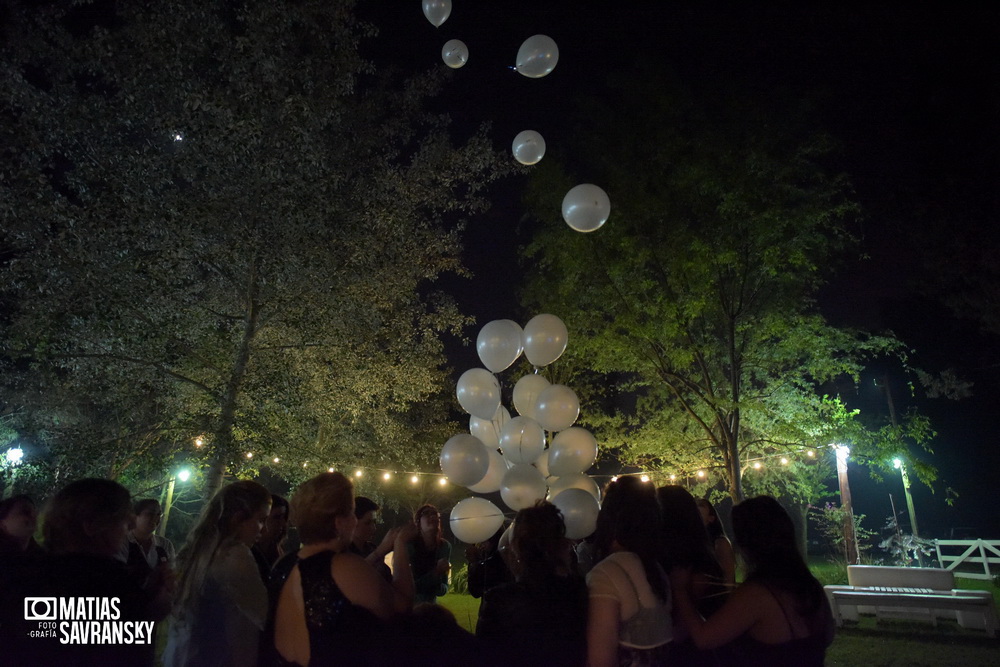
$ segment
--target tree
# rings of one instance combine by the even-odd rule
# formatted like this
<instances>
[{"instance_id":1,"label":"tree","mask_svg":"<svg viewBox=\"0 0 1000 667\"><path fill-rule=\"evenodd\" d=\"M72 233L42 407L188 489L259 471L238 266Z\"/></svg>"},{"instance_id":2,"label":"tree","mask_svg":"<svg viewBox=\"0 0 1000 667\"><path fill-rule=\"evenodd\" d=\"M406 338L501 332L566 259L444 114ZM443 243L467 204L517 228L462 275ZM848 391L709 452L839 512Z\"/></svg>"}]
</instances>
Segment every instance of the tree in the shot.
<instances>
[{"instance_id":1,"label":"tree","mask_svg":"<svg viewBox=\"0 0 1000 667\"><path fill-rule=\"evenodd\" d=\"M850 223L859 213L846 177L831 174L823 163L833 146L827 138L811 130L805 114L791 113L781 100L765 102L737 95L698 100L661 76L645 73L657 86L622 85L611 104L588 108L577 134L587 137L586 151L540 163L528 201L543 223L524 255L533 275L524 299L532 308L562 315L572 335L566 360L590 380L591 392L618 404L614 417L592 420L604 443L626 461L648 468L668 467L693 473L697 469L717 469L734 501L744 498L743 472L747 459L805 446L820 447L860 435L857 413L828 391L834 381L845 377L856 382L866 360L877 355L906 355L902 344L892 337L829 326L817 308L816 296L831 266L851 243ZM613 203L609 222L593 234L576 234L556 219L561 196L574 184L568 171L605 188ZM884 442L867 436L857 443L857 454L875 456Z\"/></svg>"},{"instance_id":2,"label":"tree","mask_svg":"<svg viewBox=\"0 0 1000 667\"><path fill-rule=\"evenodd\" d=\"M447 117L425 114L421 107L442 86L444 75L378 76L358 54L358 44L375 30L354 19L354 2L305 0L289 3L170 0L154 3L14 5L4 40L0 204L5 230L4 295L13 310L2 336L14 380L8 383L8 402L25 407L23 425L44 436L64 474L119 474L143 460L161 466L200 436L207 445L199 450L209 468L205 493L214 492L225 473L247 467L246 453L334 462L410 464L430 458L427 441L441 442L445 410L429 410L445 379L440 334L455 331L465 320L432 283L444 271L461 271L458 256L462 216L484 208L483 188L503 171L483 129L455 145L449 135Z\"/></svg>"}]
</instances>

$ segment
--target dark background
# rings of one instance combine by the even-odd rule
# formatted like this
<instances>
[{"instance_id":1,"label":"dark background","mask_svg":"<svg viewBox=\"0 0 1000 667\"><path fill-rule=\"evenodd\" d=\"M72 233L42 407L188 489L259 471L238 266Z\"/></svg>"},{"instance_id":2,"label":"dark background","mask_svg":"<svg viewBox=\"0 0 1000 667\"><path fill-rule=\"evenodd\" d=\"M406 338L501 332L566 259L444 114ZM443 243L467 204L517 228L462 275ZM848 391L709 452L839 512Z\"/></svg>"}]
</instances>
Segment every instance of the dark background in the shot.
<instances>
[{"instance_id":1,"label":"dark background","mask_svg":"<svg viewBox=\"0 0 1000 667\"><path fill-rule=\"evenodd\" d=\"M885 396L873 380L885 376L899 414L914 405L930 417L937 432L933 456L922 455L941 470L934 491L914 483L917 514L923 536L947 537L954 527L964 536L1000 537L1000 513L993 504L1000 468L1000 453L993 423L1000 351L996 335L983 331L977 313L956 313L943 302L950 288L938 271L959 261L952 246L992 247L998 210L998 111L1000 107L997 11L951 4L914 9L871 8L847 3L808 9L791 3L743 4L588 3L455 0L451 17L438 29L423 18L418 1L361 3L361 13L381 31L366 53L379 64L407 72L443 66L439 53L447 39L461 38L471 50L468 65L454 72L439 109L452 115L460 133L489 120L496 145L506 149L517 132L527 128L541 132L551 152L588 139L574 133L568 121L579 97L609 95L608 80L653 59L694 89L724 86L812 100L821 125L840 142L835 167L850 174L866 216L858 234L865 258L850 257L821 294L820 308L833 324L893 332L913 348L911 363L934 373L951 367L973 384L971 397L960 401L929 399L896 367L873 366L848 399L854 407L888 418ZM518 309L518 248L531 234L519 197L525 176L517 176L494 189L492 210L470 221L464 258L476 277L445 283L466 311L478 319L466 334L473 342L479 326L493 319L510 318L523 323L531 315ZM902 484L896 475L876 484L865 469L850 470L856 511L868 515L867 526L879 529L890 512L888 493L903 510ZM542 79L527 79L509 69L523 40L539 32L553 37L561 50L556 70ZM473 345L453 341L450 359L457 373L478 364ZM973 286L990 278L974 265L963 274ZM948 486L960 494L952 508L944 503ZM613 117L607 123L628 123L628 117Z\"/></svg>"}]
</instances>

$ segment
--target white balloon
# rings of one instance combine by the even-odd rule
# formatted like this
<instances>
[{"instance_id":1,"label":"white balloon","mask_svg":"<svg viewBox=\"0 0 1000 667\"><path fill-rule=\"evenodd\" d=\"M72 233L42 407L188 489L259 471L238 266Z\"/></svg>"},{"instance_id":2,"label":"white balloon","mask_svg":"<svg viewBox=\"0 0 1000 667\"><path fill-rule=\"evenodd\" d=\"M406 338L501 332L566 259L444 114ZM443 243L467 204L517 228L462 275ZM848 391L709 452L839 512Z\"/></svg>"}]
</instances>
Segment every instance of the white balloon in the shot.
<instances>
[{"instance_id":1,"label":"white balloon","mask_svg":"<svg viewBox=\"0 0 1000 667\"><path fill-rule=\"evenodd\" d=\"M521 463L513 465L506 473L502 481L500 492L504 503L515 511L533 506L539 500L545 499L546 491L545 481L540 472L530 464Z\"/></svg>"},{"instance_id":2,"label":"white balloon","mask_svg":"<svg viewBox=\"0 0 1000 667\"><path fill-rule=\"evenodd\" d=\"M550 449L547 449L537 458L533 464L542 474L544 478L548 478L551 474L549 470L549 463Z\"/></svg>"},{"instance_id":3,"label":"white balloon","mask_svg":"<svg viewBox=\"0 0 1000 667\"><path fill-rule=\"evenodd\" d=\"M477 352L485 367L494 373L500 372L508 368L523 353L522 330L517 323L511 320L494 320L483 326L477 338Z\"/></svg>"},{"instance_id":4,"label":"white balloon","mask_svg":"<svg viewBox=\"0 0 1000 667\"><path fill-rule=\"evenodd\" d=\"M470 424L469 429L471 434L480 439L487 448L491 449L495 449L499 447L499 438L503 427L510 419L510 414L508 410L501 405L492 420L482 419L473 415L470 418Z\"/></svg>"},{"instance_id":5,"label":"white balloon","mask_svg":"<svg viewBox=\"0 0 1000 667\"><path fill-rule=\"evenodd\" d=\"M562 201L562 215L567 224L576 231L585 233L597 230L606 222L610 214L610 200L602 188L592 184L580 184L569 190Z\"/></svg>"},{"instance_id":6,"label":"white balloon","mask_svg":"<svg viewBox=\"0 0 1000 667\"><path fill-rule=\"evenodd\" d=\"M484 494L498 492L500 489L503 477L507 471L508 467L506 462L499 452L494 449L488 449L489 461L489 467L486 474L480 482L467 487L471 491Z\"/></svg>"},{"instance_id":7,"label":"white balloon","mask_svg":"<svg viewBox=\"0 0 1000 667\"><path fill-rule=\"evenodd\" d=\"M555 41L543 34L538 34L526 39L518 50L515 69L518 73L530 78L540 78L550 73L555 67L558 61L559 52Z\"/></svg>"},{"instance_id":8,"label":"white balloon","mask_svg":"<svg viewBox=\"0 0 1000 667\"><path fill-rule=\"evenodd\" d=\"M483 368L474 368L464 372L458 381L456 395L461 406L469 413L482 419L493 420L500 406L500 387L499 382L493 374Z\"/></svg>"},{"instance_id":9,"label":"white balloon","mask_svg":"<svg viewBox=\"0 0 1000 667\"><path fill-rule=\"evenodd\" d=\"M587 475L580 473L574 473L560 477L551 477L547 480L549 487L548 496L551 500L567 489L574 488L586 491L600 502L600 488L596 481Z\"/></svg>"},{"instance_id":10,"label":"white balloon","mask_svg":"<svg viewBox=\"0 0 1000 667\"><path fill-rule=\"evenodd\" d=\"M573 425L579 415L579 400L574 391L565 385L553 384L541 391L536 400L536 414L537 420L543 428L549 431L562 431Z\"/></svg>"},{"instance_id":11,"label":"white balloon","mask_svg":"<svg viewBox=\"0 0 1000 667\"><path fill-rule=\"evenodd\" d=\"M445 43L441 51L442 59L447 66L454 69L460 68L466 64L469 57L469 53L467 45L459 39L452 39Z\"/></svg>"},{"instance_id":12,"label":"white balloon","mask_svg":"<svg viewBox=\"0 0 1000 667\"><path fill-rule=\"evenodd\" d=\"M440 456L440 465L443 472L450 481L461 486L467 486L479 483L486 476L490 463L488 451L479 439L469 434L460 434L452 437L445 443Z\"/></svg>"},{"instance_id":13,"label":"white balloon","mask_svg":"<svg viewBox=\"0 0 1000 667\"><path fill-rule=\"evenodd\" d=\"M428 21L437 28L446 21L450 14L452 8L452 4L451 0L423 0L422 5L423 12Z\"/></svg>"},{"instance_id":14,"label":"white balloon","mask_svg":"<svg viewBox=\"0 0 1000 667\"><path fill-rule=\"evenodd\" d=\"M517 381L513 390L513 404L519 415L530 417L535 420L537 414L535 408L538 394L547 387L550 386L550 382L543 376L539 374L530 374L524 376Z\"/></svg>"},{"instance_id":15,"label":"white balloon","mask_svg":"<svg viewBox=\"0 0 1000 667\"><path fill-rule=\"evenodd\" d=\"M552 502L562 513L566 529L566 537L570 539L582 539L592 534L596 528L596 522L600 507L598 501L587 491L577 488L567 488L554 497Z\"/></svg>"},{"instance_id":16,"label":"white balloon","mask_svg":"<svg viewBox=\"0 0 1000 667\"><path fill-rule=\"evenodd\" d=\"M523 339L525 355L530 363L535 366L545 366L557 360L565 350L568 342L568 332L566 326L559 317L549 314L539 314L532 318L525 326L523 330Z\"/></svg>"},{"instance_id":17,"label":"white balloon","mask_svg":"<svg viewBox=\"0 0 1000 667\"><path fill-rule=\"evenodd\" d=\"M592 434L584 428L574 426L560 432L554 437L549 453L549 469L552 475L559 476L585 472L595 462L598 451L598 443Z\"/></svg>"},{"instance_id":18,"label":"white balloon","mask_svg":"<svg viewBox=\"0 0 1000 667\"><path fill-rule=\"evenodd\" d=\"M533 463L543 451L545 446L545 434L541 426L533 419L526 417L520 416L512 419L504 426L500 439L500 447L505 458L514 463Z\"/></svg>"},{"instance_id":19,"label":"white balloon","mask_svg":"<svg viewBox=\"0 0 1000 667\"><path fill-rule=\"evenodd\" d=\"M539 133L533 130L525 130L516 135L512 144L512 154L518 162L524 165L532 165L538 163L545 154L546 146L544 139Z\"/></svg>"},{"instance_id":20,"label":"white balloon","mask_svg":"<svg viewBox=\"0 0 1000 667\"><path fill-rule=\"evenodd\" d=\"M459 540L471 544L482 542L490 538L502 526L504 518L502 512L495 504L484 498L473 497L464 499L456 504L450 514L450 527L452 532Z\"/></svg>"}]
</instances>

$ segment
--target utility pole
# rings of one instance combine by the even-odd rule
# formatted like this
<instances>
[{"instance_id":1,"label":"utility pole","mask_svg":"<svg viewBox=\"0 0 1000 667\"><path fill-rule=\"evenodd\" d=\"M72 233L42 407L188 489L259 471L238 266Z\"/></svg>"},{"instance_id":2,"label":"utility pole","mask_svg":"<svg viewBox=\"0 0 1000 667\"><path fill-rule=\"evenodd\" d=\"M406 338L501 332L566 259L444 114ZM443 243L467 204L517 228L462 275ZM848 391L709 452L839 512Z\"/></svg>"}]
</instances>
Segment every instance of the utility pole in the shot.
<instances>
[{"instance_id":1,"label":"utility pole","mask_svg":"<svg viewBox=\"0 0 1000 667\"><path fill-rule=\"evenodd\" d=\"M913 537L919 537L918 527L914 505L911 492L911 486L905 464L902 459L897 457L893 460L894 467L900 470L903 484L911 530ZM875 380L876 386L879 386L885 394L889 411L890 419L894 429L898 429L898 424L894 404L888 382L888 376L883 374L880 385L879 378ZM922 567L923 563L922 556L918 549L917 554L918 565Z\"/></svg>"},{"instance_id":2,"label":"utility pole","mask_svg":"<svg viewBox=\"0 0 1000 667\"><path fill-rule=\"evenodd\" d=\"M847 472L847 462L850 450L846 445L833 445L836 456L838 477L841 499L841 505L845 512L844 526L845 546L845 557L848 565L859 564L859 554L851 496Z\"/></svg>"}]
</instances>

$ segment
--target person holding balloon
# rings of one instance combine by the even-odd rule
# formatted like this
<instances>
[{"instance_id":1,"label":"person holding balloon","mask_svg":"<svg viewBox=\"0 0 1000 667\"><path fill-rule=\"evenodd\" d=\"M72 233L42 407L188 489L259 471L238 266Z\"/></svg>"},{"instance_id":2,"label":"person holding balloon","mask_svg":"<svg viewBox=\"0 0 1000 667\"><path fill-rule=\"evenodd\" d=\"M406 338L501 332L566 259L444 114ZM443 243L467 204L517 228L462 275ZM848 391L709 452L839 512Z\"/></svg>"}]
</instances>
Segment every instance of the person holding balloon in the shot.
<instances>
[{"instance_id":1,"label":"person holding balloon","mask_svg":"<svg viewBox=\"0 0 1000 667\"><path fill-rule=\"evenodd\" d=\"M414 578L415 592L414 600L415 604L436 602L436 598L447 593L450 568L451 544L443 538L439 511L434 505L426 504L419 508L414 516L414 523L418 531L416 537L408 543L408 552Z\"/></svg>"}]
</instances>

